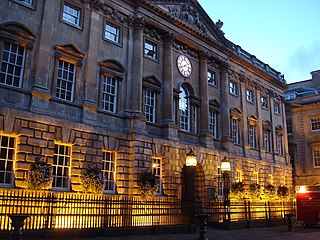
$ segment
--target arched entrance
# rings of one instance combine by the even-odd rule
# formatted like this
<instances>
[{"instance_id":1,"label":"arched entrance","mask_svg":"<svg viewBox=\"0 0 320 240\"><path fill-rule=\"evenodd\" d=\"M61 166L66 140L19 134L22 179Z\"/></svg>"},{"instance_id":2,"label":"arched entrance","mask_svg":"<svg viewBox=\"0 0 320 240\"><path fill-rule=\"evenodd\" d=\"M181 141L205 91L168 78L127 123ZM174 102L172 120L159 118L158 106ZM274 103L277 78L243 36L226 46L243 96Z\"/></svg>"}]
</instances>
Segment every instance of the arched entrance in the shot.
<instances>
[{"instance_id":1,"label":"arched entrance","mask_svg":"<svg viewBox=\"0 0 320 240\"><path fill-rule=\"evenodd\" d=\"M182 206L182 214L184 218L189 218L191 223L195 223L195 214L202 213L204 206L205 188L204 173L202 166L198 163L196 167L184 166L182 170L181 178L182 188L182 194L181 198Z\"/></svg>"}]
</instances>

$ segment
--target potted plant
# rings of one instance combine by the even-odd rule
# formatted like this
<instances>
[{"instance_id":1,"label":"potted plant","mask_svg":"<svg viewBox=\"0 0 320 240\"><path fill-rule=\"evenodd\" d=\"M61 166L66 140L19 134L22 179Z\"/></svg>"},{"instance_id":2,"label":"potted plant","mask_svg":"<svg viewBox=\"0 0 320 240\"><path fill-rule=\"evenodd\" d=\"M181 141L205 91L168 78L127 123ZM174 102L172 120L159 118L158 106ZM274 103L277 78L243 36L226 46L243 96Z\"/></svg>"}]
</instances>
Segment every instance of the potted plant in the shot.
<instances>
[{"instance_id":1,"label":"potted plant","mask_svg":"<svg viewBox=\"0 0 320 240\"><path fill-rule=\"evenodd\" d=\"M27 177L26 179L27 185L27 189L32 190L46 190L51 188L52 184L53 177L52 172L52 166L39 157L35 157L35 162L31 164L27 173Z\"/></svg>"},{"instance_id":2,"label":"potted plant","mask_svg":"<svg viewBox=\"0 0 320 240\"><path fill-rule=\"evenodd\" d=\"M158 177L154 174L148 171L147 171L140 173L140 174L138 178L138 190L140 194L143 199L149 196L154 196L157 192L159 188L160 184L160 182L159 177Z\"/></svg>"},{"instance_id":3,"label":"potted plant","mask_svg":"<svg viewBox=\"0 0 320 240\"><path fill-rule=\"evenodd\" d=\"M278 194L279 198L284 199L288 197L289 195L289 189L285 186L279 186L277 190L277 196Z\"/></svg>"},{"instance_id":4,"label":"potted plant","mask_svg":"<svg viewBox=\"0 0 320 240\"><path fill-rule=\"evenodd\" d=\"M231 196L236 197L234 198L242 199L244 197L245 189L245 184L242 180L242 182L234 182L231 186Z\"/></svg>"},{"instance_id":5,"label":"potted plant","mask_svg":"<svg viewBox=\"0 0 320 240\"><path fill-rule=\"evenodd\" d=\"M249 195L250 195L252 199L260 199L261 190L261 186L257 183L250 183L249 186L248 191L249 189Z\"/></svg>"},{"instance_id":6,"label":"potted plant","mask_svg":"<svg viewBox=\"0 0 320 240\"><path fill-rule=\"evenodd\" d=\"M95 165L89 165L88 167L83 170L80 176L80 180L82 187L83 192L88 193L98 194L102 194L106 184L106 180L100 168L99 168Z\"/></svg>"},{"instance_id":7,"label":"potted plant","mask_svg":"<svg viewBox=\"0 0 320 240\"><path fill-rule=\"evenodd\" d=\"M270 184L269 184L265 186L264 187L264 195L266 199L271 200L276 196L276 189L274 185Z\"/></svg>"}]
</instances>

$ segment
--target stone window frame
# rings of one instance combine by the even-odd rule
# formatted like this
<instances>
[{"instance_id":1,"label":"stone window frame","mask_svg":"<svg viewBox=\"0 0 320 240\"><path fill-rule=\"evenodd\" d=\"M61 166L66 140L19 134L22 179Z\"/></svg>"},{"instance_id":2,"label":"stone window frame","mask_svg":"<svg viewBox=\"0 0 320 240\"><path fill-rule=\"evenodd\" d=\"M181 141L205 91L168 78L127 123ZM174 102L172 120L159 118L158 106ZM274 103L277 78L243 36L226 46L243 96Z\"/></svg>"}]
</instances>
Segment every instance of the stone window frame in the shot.
<instances>
[{"instance_id":1,"label":"stone window frame","mask_svg":"<svg viewBox=\"0 0 320 240\"><path fill-rule=\"evenodd\" d=\"M103 158L101 164L102 164L102 168L101 170L106 180L106 185L104 191L103 189L103 193L114 194L115 194L118 192L116 191L117 187L117 153L116 151L104 150L103 151ZM109 156L109 158L106 157ZM111 186L111 188L108 187ZM106 168L109 167L108 169ZM108 184L110 183L111 185Z\"/></svg>"},{"instance_id":2,"label":"stone window frame","mask_svg":"<svg viewBox=\"0 0 320 240\"><path fill-rule=\"evenodd\" d=\"M64 147L63 154L59 152L61 151L56 152L56 150L54 153L52 167L53 175L52 190L61 191L70 191L71 185L71 176L72 156L72 144L68 144L59 142L55 142L55 150L57 146L57 148ZM63 187L63 184L59 184L59 186L55 186L56 181L55 181L57 177L65 179L67 179L67 185ZM66 178L64 175L57 175L56 173L58 172L58 168L61 168L68 171L68 174ZM61 157L63 158L63 162L64 164L60 165L60 159L56 159L55 160L56 156ZM65 164L66 158L67 159L69 159L69 163ZM67 148L69 150L67 154L65 152Z\"/></svg>"},{"instance_id":3,"label":"stone window frame","mask_svg":"<svg viewBox=\"0 0 320 240\"><path fill-rule=\"evenodd\" d=\"M68 0L63 0L61 3L60 17L60 21L68 25L78 29L81 30L82 30L83 26L84 12L84 7L79 4L76 4L75 2ZM65 19L64 18L64 9L65 5L67 5L75 10L78 10L79 15L78 18L78 23L74 23Z\"/></svg>"},{"instance_id":4,"label":"stone window frame","mask_svg":"<svg viewBox=\"0 0 320 240\"><path fill-rule=\"evenodd\" d=\"M230 80L229 81L229 93L234 96L238 96L239 92L238 86L237 82Z\"/></svg>"},{"instance_id":5,"label":"stone window frame","mask_svg":"<svg viewBox=\"0 0 320 240\"><path fill-rule=\"evenodd\" d=\"M161 114L159 112L160 110L158 106L159 106L159 98L161 91L161 84L160 80L153 75L152 76L148 76L143 78L143 109L145 116L147 119L147 123L151 124L155 124L159 121L159 117L157 117ZM145 106L145 92L146 90L150 91L154 93L155 98L154 103L155 101L154 110L154 121L148 121L148 118L146 117Z\"/></svg>"},{"instance_id":6,"label":"stone window frame","mask_svg":"<svg viewBox=\"0 0 320 240\"><path fill-rule=\"evenodd\" d=\"M210 86L216 87L217 89L218 85L218 79L217 75L218 77L217 71L215 71L211 69L208 68L207 73L207 78L209 87Z\"/></svg>"},{"instance_id":7,"label":"stone window frame","mask_svg":"<svg viewBox=\"0 0 320 240\"><path fill-rule=\"evenodd\" d=\"M280 125L275 128L276 134L276 148L278 152L279 155L284 155L284 131L282 126Z\"/></svg>"},{"instance_id":8,"label":"stone window frame","mask_svg":"<svg viewBox=\"0 0 320 240\"><path fill-rule=\"evenodd\" d=\"M125 73L125 69L122 64L117 61L113 59L106 59L100 62L99 61L100 71L100 75L99 80L100 78L99 91L98 89L99 95L99 103L98 105L100 110L105 113L110 114L116 114L120 112L121 112L120 106L121 108L122 92L122 81L124 77ZM115 105L116 107L113 112L109 111L103 109L103 89L104 79L105 77L109 77L115 79L117 83L116 96L115 101Z\"/></svg>"},{"instance_id":9,"label":"stone window frame","mask_svg":"<svg viewBox=\"0 0 320 240\"><path fill-rule=\"evenodd\" d=\"M247 102L252 103L254 103L254 93L253 89L246 88L246 98Z\"/></svg>"},{"instance_id":10,"label":"stone window frame","mask_svg":"<svg viewBox=\"0 0 320 240\"><path fill-rule=\"evenodd\" d=\"M281 115L281 111L280 106L281 106L279 102L275 101L274 104L274 113L277 115Z\"/></svg>"},{"instance_id":11,"label":"stone window frame","mask_svg":"<svg viewBox=\"0 0 320 240\"><path fill-rule=\"evenodd\" d=\"M104 25L103 30L104 28L103 35L103 39L106 41L116 45L121 46L122 44L122 31L123 31L121 26L117 23L114 23L116 22L109 19L105 19L104 21ZM107 30L106 31L107 26L108 25L118 30L118 35L117 33L118 39L115 41L113 40L107 37L106 38L106 34Z\"/></svg>"},{"instance_id":12,"label":"stone window frame","mask_svg":"<svg viewBox=\"0 0 320 240\"><path fill-rule=\"evenodd\" d=\"M248 142L250 147L256 149L258 145L257 132L257 125L258 119L255 115L251 115L247 117L248 125ZM251 131L249 130L253 130L253 140L252 142L251 135Z\"/></svg>"},{"instance_id":13,"label":"stone window frame","mask_svg":"<svg viewBox=\"0 0 320 240\"><path fill-rule=\"evenodd\" d=\"M220 113L220 107L221 107L219 102L215 99L209 101L209 118L208 116L209 124L209 128L210 134L213 134L213 138L216 139L220 138L219 137L219 128L218 128L220 123L218 118ZM211 119L211 112L214 112L215 114L215 128L214 132L212 132L211 127L212 126Z\"/></svg>"},{"instance_id":14,"label":"stone window frame","mask_svg":"<svg viewBox=\"0 0 320 240\"><path fill-rule=\"evenodd\" d=\"M265 110L269 110L268 97L264 95L263 94L260 98L261 106L261 108Z\"/></svg>"},{"instance_id":15,"label":"stone window frame","mask_svg":"<svg viewBox=\"0 0 320 240\"><path fill-rule=\"evenodd\" d=\"M272 145L272 126L270 122L269 121L265 121L262 123L263 135L263 145L265 149L265 151L270 153L270 151L271 153L273 148ZM266 135L268 138L268 139L265 138ZM268 146L266 143L268 142ZM265 140L269 140L267 141Z\"/></svg>"},{"instance_id":16,"label":"stone window frame","mask_svg":"<svg viewBox=\"0 0 320 240\"><path fill-rule=\"evenodd\" d=\"M232 140L234 144L239 145L241 144L242 134L241 136L242 132L241 129L243 128L241 127L242 121L241 122L243 115L242 110L241 110L238 108L233 108L230 113L231 119L230 118L231 122L230 126L231 128L231 134ZM235 137L234 133L234 127L237 126L237 133Z\"/></svg>"},{"instance_id":17,"label":"stone window frame","mask_svg":"<svg viewBox=\"0 0 320 240\"><path fill-rule=\"evenodd\" d=\"M30 1L32 2L27 2L28 0L10 0L11 1L21 5L30 9L35 10L36 6L36 1L38 0L29 0Z\"/></svg>"},{"instance_id":18,"label":"stone window frame","mask_svg":"<svg viewBox=\"0 0 320 240\"><path fill-rule=\"evenodd\" d=\"M65 102L75 102L75 96L81 95L80 94L80 83L81 73L80 75L81 68L85 55L78 50L73 44L67 44L65 45L56 45L54 46L55 50L55 63L54 76L52 86L52 94L54 99ZM70 101L57 97L58 78L59 66L59 61L62 61L67 62L71 64L74 64L75 68L74 80L73 87L73 93L72 98Z\"/></svg>"},{"instance_id":19,"label":"stone window frame","mask_svg":"<svg viewBox=\"0 0 320 240\"><path fill-rule=\"evenodd\" d=\"M2 65L2 60L3 50L5 42L12 44L12 43L17 45L23 47L25 52L22 76L19 83L19 87L14 86L0 83L1 87L13 89L16 91L18 90L28 89L28 84L32 84L29 81L31 72L32 52L35 42L37 37L29 28L22 24L17 22L7 22L0 24L0 68Z\"/></svg>"},{"instance_id":20,"label":"stone window frame","mask_svg":"<svg viewBox=\"0 0 320 240\"><path fill-rule=\"evenodd\" d=\"M320 116L316 117L310 117L310 127L312 132L316 132L320 131Z\"/></svg>"},{"instance_id":21,"label":"stone window frame","mask_svg":"<svg viewBox=\"0 0 320 240\"><path fill-rule=\"evenodd\" d=\"M151 40L148 38L144 38L143 46L144 56L145 57L149 59L157 62L158 61L159 53L159 46L155 41ZM147 44L151 46L151 48L147 48Z\"/></svg>"},{"instance_id":22,"label":"stone window frame","mask_svg":"<svg viewBox=\"0 0 320 240\"><path fill-rule=\"evenodd\" d=\"M0 134L0 150L4 148L6 149L6 154L5 159L2 155L0 161L5 161L5 164L3 164L7 167L4 169L0 169L1 173L5 174L4 175L4 177L8 171L11 175L11 182L5 182L5 177L3 182L2 179L0 179L0 187L10 188L14 187L15 171L15 165L17 149L17 137L13 135L5 134ZM7 146L3 146L2 139L4 137L8 138ZM12 162L12 169L9 171L8 169L7 171L8 161ZM8 159L8 155L12 155L12 159ZM13 139L14 142L12 143L10 139ZM11 154L8 153L12 152L11 153ZM5 151L0 151L3 152Z\"/></svg>"},{"instance_id":23,"label":"stone window frame","mask_svg":"<svg viewBox=\"0 0 320 240\"><path fill-rule=\"evenodd\" d=\"M163 181L162 183L163 175L163 158L161 157L151 157L151 171L155 176L159 177L159 188L156 194L158 196L162 196L163 194Z\"/></svg>"}]
</instances>

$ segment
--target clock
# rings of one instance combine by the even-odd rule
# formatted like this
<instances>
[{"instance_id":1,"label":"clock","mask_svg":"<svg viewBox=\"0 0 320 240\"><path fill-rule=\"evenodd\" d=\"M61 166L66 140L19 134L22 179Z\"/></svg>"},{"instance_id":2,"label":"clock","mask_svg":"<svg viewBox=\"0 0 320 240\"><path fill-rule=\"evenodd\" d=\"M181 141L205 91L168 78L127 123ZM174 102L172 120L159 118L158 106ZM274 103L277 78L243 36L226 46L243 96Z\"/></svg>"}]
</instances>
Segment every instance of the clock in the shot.
<instances>
[{"instance_id":1,"label":"clock","mask_svg":"<svg viewBox=\"0 0 320 240\"><path fill-rule=\"evenodd\" d=\"M177 59L177 67L180 73L183 77L190 77L190 76L192 72L192 65L190 60L187 56L183 55L179 55Z\"/></svg>"}]
</instances>

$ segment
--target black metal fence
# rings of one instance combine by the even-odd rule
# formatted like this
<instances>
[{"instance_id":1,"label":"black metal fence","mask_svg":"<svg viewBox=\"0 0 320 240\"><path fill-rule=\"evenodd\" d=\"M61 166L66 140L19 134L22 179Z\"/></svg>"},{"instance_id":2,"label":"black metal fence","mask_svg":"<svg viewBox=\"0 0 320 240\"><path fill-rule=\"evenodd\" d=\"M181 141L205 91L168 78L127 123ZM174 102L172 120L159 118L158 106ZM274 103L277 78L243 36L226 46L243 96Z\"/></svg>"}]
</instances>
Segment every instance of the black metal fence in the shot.
<instances>
[{"instance_id":1,"label":"black metal fence","mask_svg":"<svg viewBox=\"0 0 320 240\"><path fill-rule=\"evenodd\" d=\"M143 201L137 197L102 195L98 195L58 192L30 191L14 189L0 189L0 231L6 231L11 230L11 221L8 215L12 214L29 216L25 221L23 229L28 230L72 229L87 229L110 228L145 226L170 226L190 223L190 215L183 212L188 206L182 206L181 201L164 197L155 197L149 200ZM294 207L292 203L276 202L271 203L243 201L245 202L232 202L229 208L225 208L222 201L214 201L206 204L206 210L209 215L209 222L223 222L229 214L231 221L252 220L259 219L284 218L285 213L292 213Z\"/></svg>"},{"instance_id":2,"label":"black metal fence","mask_svg":"<svg viewBox=\"0 0 320 240\"><path fill-rule=\"evenodd\" d=\"M259 220L280 219L284 219L286 214L295 213L295 206L293 201L271 201L251 201L245 200L243 201L231 202L229 206L225 206L224 201L219 200L208 203L206 207L209 215L208 222L238 221Z\"/></svg>"}]
</instances>

